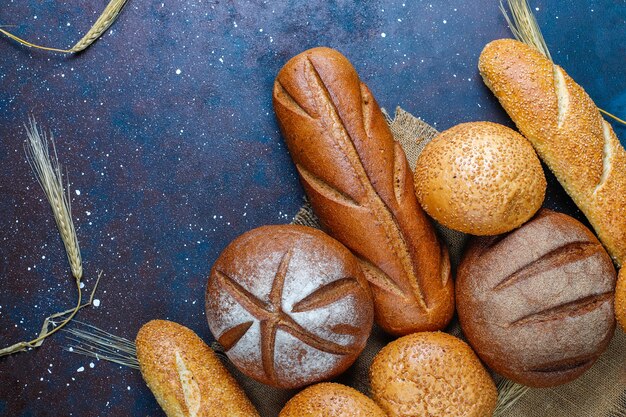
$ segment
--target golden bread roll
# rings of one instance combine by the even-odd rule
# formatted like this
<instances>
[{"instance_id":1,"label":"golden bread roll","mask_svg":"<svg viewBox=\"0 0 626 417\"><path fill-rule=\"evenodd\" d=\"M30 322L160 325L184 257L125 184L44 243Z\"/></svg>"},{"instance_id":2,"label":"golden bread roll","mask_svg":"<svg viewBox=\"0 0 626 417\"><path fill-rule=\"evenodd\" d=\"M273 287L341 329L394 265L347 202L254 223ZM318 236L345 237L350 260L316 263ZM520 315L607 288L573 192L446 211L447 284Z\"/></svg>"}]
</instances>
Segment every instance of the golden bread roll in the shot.
<instances>
[{"instance_id":1,"label":"golden bread roll","mask_svg":"<svg viewBox=\"0 0 626 417\"><path fill-rule=\"evenodd\" d=\"M325 231L345 245L356 255L371 286L374 300L376 321L388 334L403 335L418 331L443 329L451 319L454 311L454 294L447 248L439 242L433 226L417 202L414 191L412 173L400 144L396 142L374 97L345 56L331 48L312 48L290 59L279 73L274 84L273 102L279 125L309 200Z\"/></svg>"},{"instance_id":2,"label":"golden bread roll","mask_svg":"<svg viewBox=\"0 0 626 417\"><path fill-rule=\"evenodd\" d=\"M486 45L480 56L479 69L486 85L490 88L524 136L530 140L540 157L552 171L566 191L585 215L615 262L620 266L626 256L626 152L620 143L609 123L605 121L592 100L583 89L570 78L560 66L554 64L537 50L523 43L510 39L500 39Z\"/></svg>"},{"instance_id":3,"label":"golden bread roll","mask_svg":"<svg viewBox=\"0 0 626 417\"><path fill-rule=\"evenodd\" d=\"M534 215L544 201L546 182L540 161L529 142L518 133L507 127L491 122L472 122L457 125L441 133L426 145L417 162L414 181L417 196L424 210L445 227L475 235L492 235L506 232L518 227Z\"/></svg>"},{"instance_id":4,"label":"golden bread roll","mask_svg":"<svg viewBox=\"0 0 626 417\"><path fill-rule=\"evenodd\" d=\"M490 376L469 346L458 338L443 332L422 332L403 337L387 345L376 355L370 369L370 379L373 398L389 417L427 416L436 417L484 417L493 415L497 400L497 390Z\"/></svg>"},{"instance_id":5,"label":"golden bread roll","mask_svg":"<svg viewBox=\"0 0 626 417\"><path fill-rule=\"evenodd\" d=\"M162 320L152 320L144 325L139 331L136 340L137 356L143 378L168 417L259 417L258 413L243 391L212 350L191 330L174 322Z\"/></svg>"},{"instance_id":6,"label":"golden bread roll","mask_svg":"<svg viewBox=\"0 0 626 417\"><path fill-rule=\"evenodd\" d=\"M386 414L369 398L353 388L343 385L335 383L319 383L305 389L290 399L280 413L278 417L386 417Z\"/></svg>"},{"instance_id":7,"label":"golden bread roll","mask_svg":"<svg viewBox=\"0 0 626 417\"><path fill-rule=\"evenodd\" d=\"M618 322L624 331L626 331L626 270L622 269L619 273L615 293L615 314Z\"/></svg>"}]
</instances>

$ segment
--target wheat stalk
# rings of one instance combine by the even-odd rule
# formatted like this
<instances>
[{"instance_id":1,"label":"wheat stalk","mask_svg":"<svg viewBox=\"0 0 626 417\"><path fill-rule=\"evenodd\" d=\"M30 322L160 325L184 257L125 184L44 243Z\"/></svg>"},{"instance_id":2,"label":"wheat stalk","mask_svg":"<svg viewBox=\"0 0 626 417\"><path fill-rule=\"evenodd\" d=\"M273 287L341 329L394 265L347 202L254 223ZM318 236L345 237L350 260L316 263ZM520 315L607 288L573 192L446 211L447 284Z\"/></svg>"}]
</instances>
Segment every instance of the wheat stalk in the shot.
<instances>
[{"instance_id":1,"label":"wheat stalk","mask_svg":"<svg viewBox=\"0 0 626 417\"><path fill-rule=\"evenodd\" d=\"M44 50L63 53L76 53L82 51L91 45L96 40L114 23L122 9L128 0L111 0L99 17L84 37L80 40L70 49L63 49L38 45L25 40L5 30L0 28L1 33L23 45L34 48Z\"/></svg>"},{"instance_id":2,"label":"wheat stalk","mask_svg":"<svg viewBox=\"0 0 626 417\"><path fill-rule=\"evenodd\" d=\"M500 0L500 9L503 14L512 33L517 40L535 48L551 61L553 61L550 53L544 38L534 15L527 0L507 0L507 4L511 17L507 11L502 0ZM600 112L620 123L626 125L626 121L598 107Z\"/></svg>"},{"instance_id":3,"label":"wheat stalk","mask_svg":"<svg viewBox=\"0 0 626 417\"><path fill-rule=\"evenodd\" d=\"M508 25L516 39L522 42L534 47L552 61L551 56L535 17L531 10L527 0L508 0L507 3L512 17L510 17L501 0L500 1L500 8L506 20Z\"/></svg>"},{"instance_id":4,"label":"wheat stalk","mask_svg":"<svg viewBox=\"0 0 626 417\"><path fill-rule=\"evenodd\" d=\"M496 408L493 415L495 417L501 416L507 410L517 402L530 388L526 386L518 384L508 379L503 379L497 384L498 394L498 398Z\"/></svg>"},{"instance_id":5,"label":"wheat stalk","mask_svg":"<svg viewBox=\"0 0 626 417\"><path fill-rule=\"evenodd\" d=\"M70 335L66 337L73 343L63 349L65 350L74 353L95 358L99 360L105 360L135 369L139 369L135 344L131 341L100 329L92 325L75 320L74 323L78 325L62 330Z\"/></svg>"},{"instance_id":6,"label":"wheat stalk","mask_svg":"<svg viewBox=\"0 0 626 417\"><path fill-rule=\"evenodd\" d=\"M45 319L38 337L32 340L19 342L0 350L0 357L41 346L44 340L62 328L73 319L79 310L91 304L100 279L102 275L101 270L93 289L88 302L81 305L82 299L81 280L83 275L82 260L78 241L71 215L71 209L69 191L69 185L66 194L63 182L63 177L54 141L51 136L52 153L50 153L48 139L45 133L37 127L36 121L31 117L28 125L25 126L28 139L25 146L27 159L50 204L61 238L63 242L77 289L77 302L75 307L49 316ZM59 324L53 320L61 318Z\"/></svg>"},{"instance_id":7,"label":"wheat stalk","mask_svg":"<svg viewBox=\"0 0 626 417\"><path fill-rule=\"evenodd\" d=\"M70 190L69 184L65 194L63 184L63 178L54 141L51 135L50 141L52 145L52 156L49 151L48 139L45 133L37 127L36 121L31 117L26 128L28 141L25 147L28 161L51 206L58 229L66 250L73 276L79 281L82 277L82 260L79 245L71 215Z\"/></svg>"}]
</instances>

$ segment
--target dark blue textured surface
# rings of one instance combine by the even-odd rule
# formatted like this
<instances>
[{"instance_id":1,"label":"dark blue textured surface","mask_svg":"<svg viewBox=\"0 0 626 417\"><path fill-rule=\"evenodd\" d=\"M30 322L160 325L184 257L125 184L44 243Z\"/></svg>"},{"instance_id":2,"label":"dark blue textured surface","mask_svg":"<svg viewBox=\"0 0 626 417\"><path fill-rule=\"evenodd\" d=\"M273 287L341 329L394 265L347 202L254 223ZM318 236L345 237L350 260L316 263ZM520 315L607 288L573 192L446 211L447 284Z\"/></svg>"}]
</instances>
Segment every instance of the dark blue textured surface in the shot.
<instances>
[{"instance_id":1,"label":"dark blue textured surface","mask_svg":"<svg viewBox=\"0 0 626 417\"><path fill-rule=\"evenodd\" d=\"M74 217L84 259L86 290L92 287L97 268L105 271L97 297L101 306L81 312L80 319L131 339L141 325L152 318L168 318L187 325L210 341L204 315L204 286L211 264L230 239L260 224L287 223L301 204L302 192L279 134L271 106L271 83L285 60L309 47L324 45L337 48L351 60L380 103L390 111L398 104L441 130L463 121L488 120L512 124L477 75L476 62L483 45L492 39L510 36L495 0L455 1L307 2L130 1L117 22L105 36L84 53L73 57L27 49L1 37L0 43L0 345L34 337L45 316L73 305L75 298L66 258L50 211L23 155L24 124L30 112L55 135L61 159L71 178ZM9 416L52 415L162 415L138 372L97 361L61 351L66 339L55 336L38 350L0 359L0 414ZM598 105L615 114L626 115L626 79L624 75L626 3L614 1L567 2L548 0L532 2L555 61L585 88ZM14 33L41 44L69 47L83 35L107 1L42 2L37 0L0 0L0 24L11 25ZM552 186L548 204L569 205L559 188ZM616 133L625 141L626 129L617 126Z\"/></svg>"}]
</instances>

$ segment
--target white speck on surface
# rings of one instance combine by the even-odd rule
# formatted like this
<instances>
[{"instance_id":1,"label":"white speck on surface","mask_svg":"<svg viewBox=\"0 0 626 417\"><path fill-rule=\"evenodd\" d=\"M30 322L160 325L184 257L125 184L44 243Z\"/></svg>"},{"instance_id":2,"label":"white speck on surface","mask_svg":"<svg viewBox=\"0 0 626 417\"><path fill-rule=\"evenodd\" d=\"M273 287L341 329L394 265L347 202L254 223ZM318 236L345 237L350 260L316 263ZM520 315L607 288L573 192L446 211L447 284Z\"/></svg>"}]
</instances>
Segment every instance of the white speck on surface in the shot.
<instances>
[{"instance_id":1,"label":"white speck on surface","mask_svg":"<svg viewBox=\"0 0 626 417\"><path fill-rule=\"evenodd\" d=\"M127 390L130 391L131 389L131 387L129 386L127 386Z\"/></svg>"},{"instance_id":2,"label":"white speck on surface","mask_svg":"<svg viewBox=\"0 0 626 417\"><path fill-rule=\"evenodd\" d=\"M98 299L94 299L93 302L94 307L99 307L100 305L100 300Z\"/></svg>"},{"instance_id":3,"label":"white speck on surface","mask_svg":"<svg viewBox=\"0 0 626 417\"><path fill-rule=\"evenodd\" d=\"M81 191L78 189L75 190L76 195L81 195Z\"/></svg>"},{"instance_id":4,"label":"white speck on surface","mask_svg":"<svg viewBox=\"0 0 626 417\"><path fill-rule=\"evenodd\" d=\"M90 368L94 368L95 366L96 365L92 362L90 362L89 366Z\"/></svg>"},{"instance_id":5,"label":"white speck on surface","mask_svg":"<svg viewBox=\"0 0 626 417\"><path fill-rule=\"evenodd\" d=\"M443 24L447 24L447 20L444 19L443 22Z\"/></svg>"},{"instance_id":6,"label":"white speck on surface","mask_svg":"<svg viewBox=\"0 0 626 417\"><path fill-rule=\"evenodd\" d=\"M177 75L180 75L182 71L180 70L182 69L176 69L176 71L175 71Z\"/></svg>"},{"instance_id":7,"label":"white speck on surface","mask_svg":"<svg viewBox=\"0 0 626 417\"><path fill-rule=\"evenodd\" d=\"M384 32L382 32L380 36L383 38L387 37L386 36L386 33Z\"/></svg>"},{"instance_id":8,"label":"white speck on surface","mask_svg":"<svg viewBox=\"0 0 626 417\"><path fill-rule=\"evenodd\" d=\"M76 372L82 372L86 369L82 366L78 368Z\"/></svg>"}]
</instances>

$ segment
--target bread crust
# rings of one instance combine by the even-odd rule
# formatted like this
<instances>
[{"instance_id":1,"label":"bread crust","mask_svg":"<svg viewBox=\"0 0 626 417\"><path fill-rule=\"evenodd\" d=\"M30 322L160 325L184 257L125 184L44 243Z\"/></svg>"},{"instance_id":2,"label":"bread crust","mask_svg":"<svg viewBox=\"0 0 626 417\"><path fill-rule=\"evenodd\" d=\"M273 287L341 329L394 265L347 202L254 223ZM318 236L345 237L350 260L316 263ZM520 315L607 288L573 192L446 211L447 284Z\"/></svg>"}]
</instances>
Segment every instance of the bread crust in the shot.
<instances>
[{"instance_id":1,"label":"bread crust","mask_svg":"<svg viewBox=\"0 0 626 417\"><path fill-rule=\"evenodd\" d=\"M233 240L215 262L208 281L206 296L206 313L209 326L214 336L222 345L232 363L246 375L266 384L283 388L295 388L335 377L346 369L354 362L365 346L373 323L373 308L370 290L356 259L346 247L320 230L298 225L272 225L254 229Z\"/></svg>"},{"instance_id":2,"label":"bread crust","mask_svg":"<svg viewBox=\"0 0 626 417\"><path fill-rule=\"evenodd\" d=\"M385 346L375 357L370 369L370 379L373 399L390 417L433 416L484 417L493 415L497 399L497 392L494 382L473 351L466 343L451 335L441 332L422 332L402 337Z\"/></svg>"},{"instance_id":3,"label":"bread crust","mask_svg":"<svg viewBox=\"0 0 626 417\"><path fill-rule=\"evenodd\" d=\"M552 171L566 191L585 215L618 266L622 265L626 255L626 154L609 123L604 120L594 103L581 86L575 83L560 66L554 64L534 48L512 39L500 39L487 44L481 54L478 67L485 83L490 88L524 136L531 141L540 157Z\"/></svg>"},{"instance_id":4,"label":"bread crust","mask_svg":"<svg viewBox=\"0 0 626 417\"><path fill-rule=\"evenodd\" d=\"M366 85L362 83L349 61L337 51L327 48L314 48L295 56L281 69L274 84L273 103L280 127L309 199L325 231L351 249L359 259L373 292L377 323L388 333L400 335L422 330L441 329L450 321L454 309L453 290L447 249L439 243L433 227L416 200L411 172L402 147L395 142L377 103Z\"/></svg>"},{"instance_id":5,"label":"bread crust","mask_svg":"<svg viewBox=\"0 0 626 417\"><path fill-rule=\"evenodd\" d=\"M592 232L572 217L542 208L534 218L513 232L494 237L476 237L471 240L459 267L457 275L457 311L463 332L476 352L487 365L500 374L518 383L536 387L556 386L571 381L586 372L610 343L615 327L613 297L615 285L615 270L609 256Z\"/></svg>"},{"instance_id":6,"label":"bread crust","mask_svg":"<svg viewBox=\"0 0 626 417\"><path fill-rule=\"evenodd\" d=\"M290 399L281 411L278 417L387 417L386 415L375 402L358 391L350 387L335 383L320 383L312 386L305 389Z\"/></svg>"},{"instance_id":7,"label":"bread crust","mask_svg":"<svg viewBox=\"0 0 626 417\"><path fill-rule=\"evenodd\" d=\"M622 330L626 332L626 269L620 269L618 279L615 292L615 314L618 322L621 326Z\"/></svg>"},{"instance_id":8,"label":"bread crust","mask_svg":"<svg viewBox=\"0 0 626 417\"><path fill-rule=\"evenodd\" d=\"M489 122L470 122L457 125L441 133L426 145L418 159L415 172L415 188L418 199L425 211L445 227L475 235L493 235L507 232L518 227L532 217L541 206L545 196L546 182L540 162L530 143L517 132L502 125Z\"/></svg>"},{"instance_id":9,"label":"bread crust","mask_svg":"<svg viewBox=\"0 0 626 417\"><path fill-rule=\"evenodd\" d=\"M163 320L153 320L143 325L136 337L137 356L143 378L168 417L220 417L226 415L236 417L259 417L258 413L243 391L212 350L191 330L174 322Z\"/></svg>"}]
</instances>

